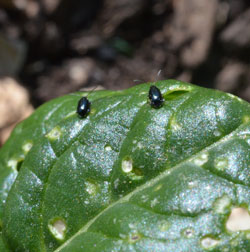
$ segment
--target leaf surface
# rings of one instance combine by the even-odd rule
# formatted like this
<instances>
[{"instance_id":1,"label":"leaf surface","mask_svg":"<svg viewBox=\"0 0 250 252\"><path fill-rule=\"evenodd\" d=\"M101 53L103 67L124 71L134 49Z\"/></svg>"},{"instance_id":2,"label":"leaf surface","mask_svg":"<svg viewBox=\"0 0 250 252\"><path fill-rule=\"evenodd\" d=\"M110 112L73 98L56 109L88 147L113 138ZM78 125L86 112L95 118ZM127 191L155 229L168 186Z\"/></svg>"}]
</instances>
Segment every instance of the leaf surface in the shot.
<instances>
[{"instance_id":1,"label":"leaf surface","mask_svg":"<svg viewBox=\"0 0 250 252\"><path fill-rule=\"evenodd\" d=\"M4 238L12 251L172 251L250 251L249 230L233 232L227 229L226 224L231 211L236 207L249 208L250 194L249 152L250 148L250 105L236 97L217 91L202 88L182 82L169 80L155 83L162 93L165 100L164 105L158 109L152 108L147 100L149 84L144 84L122 91L113 92L109 91L95 92L91 93L88 98L91 102L91 112L87 118L79 118L75 112L77 103L82 94L70 95L45 105L17 129L0 153L5 158L1 169L8 170L13 177L9 184L4 200L3 232ZM27 141L32 141L33 145L23 158L16 180L17 170L15 173L6 165ZM6 183L8 176L4 175L0 177ZM48 116L54 107L55 112ZM16 140L16 148L12 147Z\"/></svg>"}]
</instances>

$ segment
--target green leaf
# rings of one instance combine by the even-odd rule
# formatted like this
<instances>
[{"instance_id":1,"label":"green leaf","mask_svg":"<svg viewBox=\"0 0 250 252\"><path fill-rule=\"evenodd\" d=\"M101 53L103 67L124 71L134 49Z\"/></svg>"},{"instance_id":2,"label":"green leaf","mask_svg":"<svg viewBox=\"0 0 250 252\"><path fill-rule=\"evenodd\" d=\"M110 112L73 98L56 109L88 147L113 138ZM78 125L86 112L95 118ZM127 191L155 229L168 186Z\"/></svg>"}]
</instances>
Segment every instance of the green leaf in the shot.
<instances>
[{"instance_id":1,"label":"green leaf","mask_svg":"<svg viewBox=\"0 0 250 252\"><path fill-rule=\"evenodd\" d=\"M250 197L250 162L249 158L250 142L250 105L237 97L217 91L202 88L178 81L169 80L154 83L161 91L165 100L163 106L157 109L151 107L148 101L149 82L126 90L114 92L108 91L93 92L87 97L91 102L91 113L85 118L81 118L75 113L77 102L84 93L73 94L55 100L42 106L32 116L17 127L9 140L0 152L1 188L1 217L3 224L3 236L11 251L165 251L197 252L204 251L250 251L250 229L231 231L227 224L233 209L238 208L249 209Z\"/></svg>"},{"instance_id":2,"label":"green leaf","mask_svg":"<svg viewBox=\"0 0 250 252\"><path fill-rule=\"evenodd\" d=\"M2 232L0 232L0 251L3 252L8 252L9 250L6 246L3 240L2 236Z\"/></svg>"},{"instance_id":3,"label":"green leaf","mask_svg":"<svg viewBox=\"0 0 250 252\"><path fill-rule=\"evenodd\" d=\"M0 154L0 226L2 222L3 208L3 204L4 204L9 191L18 173L18 171L21 167L25 158L29 151L37 142L41 137L47 133L57 125L62 119L66 117L74 111L76 106L76 100L80 99L81 95L85 95L88 93L76 93L61 97L53 100L45 104L38 109L27 119L18 125L13 132L11 136L5 144L1 149ZM99 91L92 95L96 97L101 97L110 92L111 91Z\"/></svg>"}]
</instances>

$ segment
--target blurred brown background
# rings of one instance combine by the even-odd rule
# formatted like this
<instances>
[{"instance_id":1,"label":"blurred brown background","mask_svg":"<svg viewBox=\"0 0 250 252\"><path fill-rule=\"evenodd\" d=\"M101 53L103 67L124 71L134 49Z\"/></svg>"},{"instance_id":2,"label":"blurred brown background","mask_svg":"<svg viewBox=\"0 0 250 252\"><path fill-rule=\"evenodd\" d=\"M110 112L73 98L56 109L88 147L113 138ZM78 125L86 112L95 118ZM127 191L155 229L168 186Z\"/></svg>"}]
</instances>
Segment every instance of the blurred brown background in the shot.
<instances>
[{"instance_id":1,"label":"blurred brown background","mask_svg":"<svg viewBox=\"0 0 250 252\"><path fill-rule=\"evenodd\" d=\"M100 85L108 89L123 89L136 84L135 79L141 82L172 78L183 80L206 87L215 88L230 92L250 101L250 0L244 0L83 0L0 0L0 145L7 137L14 124L32 112L32 110L49 99L90 86ZM161 69L161 75L157 74Z\"/></svg>"}]
</instances>

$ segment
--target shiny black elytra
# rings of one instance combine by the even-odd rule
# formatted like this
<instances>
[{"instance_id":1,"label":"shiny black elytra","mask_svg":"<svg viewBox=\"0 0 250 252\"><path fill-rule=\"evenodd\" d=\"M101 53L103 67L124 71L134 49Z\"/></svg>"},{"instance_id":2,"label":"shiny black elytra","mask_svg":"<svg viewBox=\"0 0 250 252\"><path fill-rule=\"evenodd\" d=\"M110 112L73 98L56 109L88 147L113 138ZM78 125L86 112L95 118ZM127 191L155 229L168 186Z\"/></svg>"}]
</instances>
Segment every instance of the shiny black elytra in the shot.
<instances>
[{"instance_id":1,"label":"shiny black elytra","mask_svg":"<svg viewBox=\"0 0 250 252\"><path fill-rule=\"evenodd\" d=\"M152 85L150 88L148 96L149 98L151 107L156 108L156 109L161 107L163 104L164 100L160 91L156 86Z\"/></svg>"},{"instance_id":2,"label":"shiny black elytra","mask_svg":"<svg viewBox=\"0 0 250 252\"><path fill-rule=\"evenodd\" d=\"M86 98L88 97L82 97L79 101L77 107L77 114L82 118L86 117L89 114L90 110L91 102Z\"/></svg>"}]
</instances>

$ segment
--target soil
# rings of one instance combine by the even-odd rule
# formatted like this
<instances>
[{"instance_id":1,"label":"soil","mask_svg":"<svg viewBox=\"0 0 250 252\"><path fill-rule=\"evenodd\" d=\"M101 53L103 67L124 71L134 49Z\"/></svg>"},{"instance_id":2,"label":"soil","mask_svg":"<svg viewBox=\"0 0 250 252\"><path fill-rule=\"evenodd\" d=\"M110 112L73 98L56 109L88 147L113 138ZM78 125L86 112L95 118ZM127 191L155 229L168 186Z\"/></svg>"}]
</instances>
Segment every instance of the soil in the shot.
<instances>
[{"instance_id":1,"label":"soil","mask_svg":"<svg viewBox=\"0 0 250 252\"><path fill-rule=\"evenodd\" d=\"M250 0L106 0L39 0L0 0L0 76L4 78L8 76L14 79L28 91L30 98L30 103L35 107L55 97L84 88L100 85L108 89L123 89L134 85L138 83L172 78L187 81L201 86L219 89L239 96L250 102Z\"/></svg>"}]
</instances>

